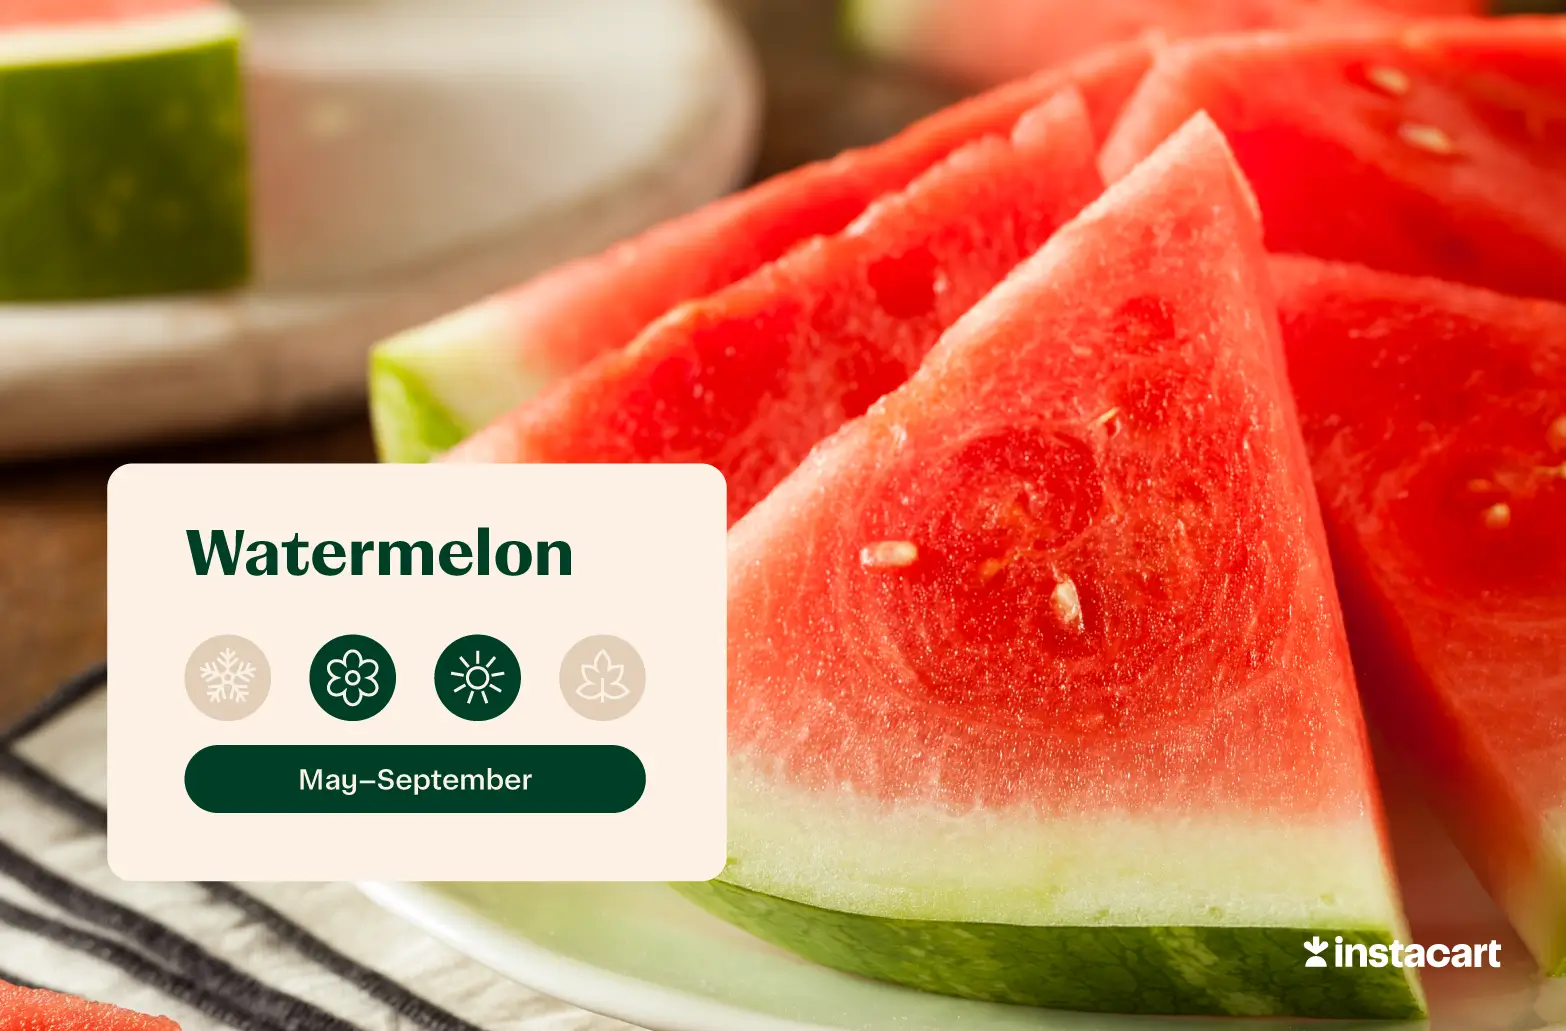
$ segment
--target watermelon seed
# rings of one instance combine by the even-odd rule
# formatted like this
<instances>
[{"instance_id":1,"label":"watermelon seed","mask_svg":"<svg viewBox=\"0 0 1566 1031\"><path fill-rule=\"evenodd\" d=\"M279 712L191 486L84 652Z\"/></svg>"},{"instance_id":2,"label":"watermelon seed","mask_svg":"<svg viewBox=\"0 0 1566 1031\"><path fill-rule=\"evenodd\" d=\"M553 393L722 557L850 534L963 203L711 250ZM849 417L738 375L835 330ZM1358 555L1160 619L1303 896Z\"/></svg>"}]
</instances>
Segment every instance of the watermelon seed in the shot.
<instances>
[{"instance_id":1,"label":"watermelon seed","mask_svg":"<svg viewBox=\"0 0 1566 1031\"><path fill-rule=\"evenodd\" d=\"M1566 415L1562 415L1554 420L1548 429L1546 435L1547 442L1551 449L1557 451L1566 451Z\"/></svg>"},{"instance_id":2,"label":"watermelon seed","mask_svg":"<svg viewBox=\"0 0 1566 1031\"><path fill-rule=\"evenodd\" d=\"M1495 490L1497 486L1489 480L1477 478L1468 481L1467 488L1471 493L1487 493Z\"/></svg>"},{"instance_id":3,"label":"watermelon seed","mask_svg":"<svg viewBox=\"0 0 1566 1031\"><path fill-rule=\"evenodd\" d=\"M1506 503L1502 502L1491 506L1483 511L1482 518L1483 524L1487 529L1498 530L1507 528L1510 524L1512 515L1510 506Z\"/></svg>"},{"instance_id":4,"label":"watermelon seed","mask_svg":"<svg viewBox=\"0 0 1566 1031\"><path fill-rule=\"evenodd\" d=\"M1397 68L1385 66L1373 66L1366 70L1365 77L1369 84L1389 96L1402 97L1408 93L1411 83L1408 75Z\"/></svg>"},{"instance_id":5,"label":"watermelon seed","mask_svg":"<svg viewBox=\"0 0 1566 1031\"><path fill-rule=\"evenodd\" d=\"M1051 604L1058 617L1069 626L1080 632L1083 628L1083 619L1079 595L1074 583L1068 576L1058 581L1051 595Z\"/></svg>"},{"instance_id":6,"label":"watermelon seed","mask_svg":"<svg viewBox=\"0 0 1566 1031\"><path fill-rule=\"evenodd\" d=\"M1110 436L1118 435L1119 429L1118 418L1121 410L1117 406L1110 408L1091 421L1090 426L1099 429L1106 429Z\"/></svg>"},{"instance_id":7,"label":"watermelon seed","mask_svg":"<svg viewBox=\"0 0 1566 1031\"><path fill-rule=\"evenodd\" d=\"M916 545L909 541L890 540L874 542L863 546L860 553L860 565L867 569L889 569L904 568L913 564L918 559L918 550Z\"/></svg>"},{"instance_id":8,"label":"watermelon seed","mask_svg":"<svg viewBox=\"0 0 1566 1031\"><path fill-rule=\"evenodd\" d=\"M1429 153L1444 156L1456 155L1457 149L1451 137L1443 130L1437 127L1419 123L1405 122L1398 127L1398 135L1406 144Z\"/></svg>"}]
</instances>

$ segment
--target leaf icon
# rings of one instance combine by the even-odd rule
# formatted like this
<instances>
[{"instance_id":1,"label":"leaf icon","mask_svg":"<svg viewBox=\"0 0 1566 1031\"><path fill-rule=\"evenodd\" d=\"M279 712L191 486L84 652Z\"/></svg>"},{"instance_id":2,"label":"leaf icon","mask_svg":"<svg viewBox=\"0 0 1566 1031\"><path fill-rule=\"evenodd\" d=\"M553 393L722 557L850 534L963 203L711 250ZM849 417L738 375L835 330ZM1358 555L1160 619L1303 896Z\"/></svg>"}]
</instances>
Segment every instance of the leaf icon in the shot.
<instances>
[{"instance_id":1,"label":"leaf icon","mask_svg":"<svg viewBox=\"0 0 1566 1031\"><path fill-rule=\"evenodd\" d=\"M624 665L615 663L606 650L600 649L596 654L592 663L580 665L583 681L576 689L578 696L590 701L608 702L622 699L630 694L630 688L623 683Z\"/></svg>"}]
</instances>

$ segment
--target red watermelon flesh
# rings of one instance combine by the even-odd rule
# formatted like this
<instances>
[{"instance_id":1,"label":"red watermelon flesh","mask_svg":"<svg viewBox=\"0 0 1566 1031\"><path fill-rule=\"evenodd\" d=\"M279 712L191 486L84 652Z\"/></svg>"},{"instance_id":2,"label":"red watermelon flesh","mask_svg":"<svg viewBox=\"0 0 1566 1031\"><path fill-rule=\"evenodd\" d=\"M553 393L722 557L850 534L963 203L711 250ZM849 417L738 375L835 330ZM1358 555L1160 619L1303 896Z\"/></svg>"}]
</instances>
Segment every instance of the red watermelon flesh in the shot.
<instances>
[{"instance_id":1,"label":"red watermelon flesh","mask_svg":"<svg viewBox=\"0 0 1566 1031\"><path fill-rule=\"evenodd\" d=\"M841 234L812 241L733 286L675 309L622 350L605 356L457 447L450 457L470 461L595 462L685 461L713 464L727 476L731 521L744 514L805 456L813 445L907 378L942 332L1101 191L1093 132L1080 94L1069 89L1023 117L1010 138L991 137L967 146L899 192L881 199Z\"/></svg>"},{"instance_id":2,"label":"red watermelon flesh","mask_svg":"<svg viewBox=\"0 0 1566 1031\"><path fill-rule=\"evenodd\" d=\"M1363 660L1365 702L1385 735L1415 764L1476 871L1548 971L1566 973L1566 469L1566 306L1306 259L1280 259L1274 266L1292 379Z\"/></svg>"},{"instance_id":3,"label":"red watermelon flesh","mask_svg":"<svg viewBox=\"0 0 1566 1031\"><path fill-rule=\"evenodd\" d=\"M169 1018L147 1015L50 991L23 988L0 981L0 1031L179 1031L179 1025Z\"/></svg>"},{"instance_id":4,"label":"red watermelon flesh","mask_svg":"<svg viewBox=\"0 0 1566 1031\"><path fill-rule=\"evenodd\" d=\"M1069 84L1081 89L1099 132L1106 131L1150 61L1148 46L1135 42L1089 57L1079 64L1009 85L938 112L883 143L784 173L683 217L677 218L593 257L566 264L488 302L503 309L507 337L514 341L517 362L535 376L549 377L567 374L603 353L618 349L676 304L714 292L746 276L811 236L839 232L881 194L901 189L930 166L973 139L1008 131L1021 114Z\"/></svg>"},{"instance_id":5,"label":"red watermelon flesh","mask_svg":"<svg viewBox=\"0 0 1566 1031\"><path fill-rule=\"evenodd\" d=\"M909 382L837 432L731 530L729 574L730 864L719 882L691 892L729 920L824 963L944 992L1040 1005L1164 1012L1411 1016L1421 1009L1407 970L1362 970L1326 989L1303 965L1304 928L1348 928L1362 940L1388 941L1401 925L1381 836L1378 801L1318 512L1287 383L1261 239L1245 188L1214 126L1201 116L1057 235L949 330Z\"/></svg>"},{"instance_id":6,"label":"red watermelon flesh","mask_svg":"<svg viewBox=\"0 0 1566 1031\"><path fill-rule=\"evenodd\" d=\"M1566 18L1437 21L1400 29L1223 38L1178 45L1161 52L1105 146L1100 162L1109 180L1123 174L1195 110L1206 110L1226 133L1261 202L1269 249L1368 265L1383 270L1449 279L1516 294L1566 299Z\"/></svg>"},{"instance_id":7,"label":"red watermelon flesh","mask_svg":"<svg viewBox=\"0 0 1566 1031\"><path fill-rule=\"evenodd\" d=\"M47 27L101 21L123 21L214 5L212 0L0 0L0 29L30 26Z\"/></svg>"},{"instance_id":8,"label":"red watermelon flesh","mask_svg":"<svg viewBox=\"0 0 1566 1031\"><path fill-rule=\"evenodd\" d=\"M1056 65L1093 49L1152 30L1173 39L1250 30L1386 21L1398 17L1476 15L1485 13L1483 0L1220 0L1118 0L1112 3L1085 4L1077 0L849 0L850 27L869 47L964 83L987 85Z\"/></svg>"}]
</instances>

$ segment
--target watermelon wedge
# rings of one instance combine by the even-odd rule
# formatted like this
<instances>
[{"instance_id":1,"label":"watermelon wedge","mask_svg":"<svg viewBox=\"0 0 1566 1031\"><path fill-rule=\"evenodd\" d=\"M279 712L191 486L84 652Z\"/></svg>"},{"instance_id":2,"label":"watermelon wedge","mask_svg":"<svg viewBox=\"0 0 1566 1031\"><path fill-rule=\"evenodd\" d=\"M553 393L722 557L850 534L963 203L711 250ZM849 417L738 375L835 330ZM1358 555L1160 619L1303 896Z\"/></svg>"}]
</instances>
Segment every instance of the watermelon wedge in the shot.
<instances>
[{"instance_id":1,"label":"watermelon wedge","mask_svg":"<svg viewBox=\"0 0 1566 1031\"><path fill-rule=\"evenodd\" d=\"M845 17L848 36L868 51L907 63L960 83L984 86L1051 67L1099 47L1150 31L1177 38L1250 30L1388 21L1399 16L1452 16L1484 14L1484 0L1155 0L1117 0L1113 3L1085 4L1077 0L845 0Z\"/></svg>"},{"instance_id":2,"label":"watermelon wedge","mask_svg":"<svg viewBox=\"0 0 1566 1031\"><path fill-rule=\"evenodd\" d=\"M1354 629L1367 709L1386 738L1422 775L1430 795L1471 864L1547 972L1566 973L1566 535L1566 305L1503 296L1434 280L1399 277L1347 266L1292 259L1275 262L1275 274L1292 378Z\"/></svg>"},{"instance_id":3,"label":"watermelon wedge","mask_svg":"<svg viewBox=\"0 0 1566 1031\"><path fill-rule=\"evenodd\" d=\"M179 1031L179 1025L168 1017L152 1016L49 991L22 988L0 980L0 1031Z\"/></svg>"},{"instance_id":4,"label":"watermelon wedge","mask_svg":"<svg viewBox=\"0 0 1566 1031\"><path fill-rule=\"evenodd\" d=\"M885 196L840 234L816 239L741 281L700 300L678 306L643 332L629 347L604 356L469 439L450 454L456 460L499 462L695 462L715 465L727 478L731 522L749 510L823 438L907 379L942 332L1101 191L1092 126L1079 92L1069 89L1021 118L1010 139L994 136L969 144L898 193Z\"/></svg>"},{"instance_id":5,"label":"watermelon wedge","mask_svg":"<svg viewBox=\"0 0 1566 1031\"><path fill-rule=\"evenodd\" d=\"M0 217L0 302L73 300L226 288L244 281L249 271L249 212L246 137L239 62L241 22L227 7L202 0L9 0L0 6Z\"/></svg>"},{"instance_id":6,"label":"watermelon wedge","mask_svg":"<svg viewBox=\"0 0 1566 1031\"><path fill-rule=\"evenodd\" d=\"M1007 134L1020 115L1069 84L1081 88L1097 130L1105 132L1150 61L1147 45L1135 41L1067 68L1015 83L937 113L883 143L788 172L626 241L597 256L562 266L519 287L380 345L372 358L370 380L372 417L382 458L393 461L425 461L537 392L541 387L628 343L654 320L679 303L704 296L744 278L811 237L839 232L884 193L899 190L954 150L978 138Z\"/></svg>"},{"instance_id":7,"label":"watermelon wedge","mask_svg":"<svg viewBox=\"0 0 1566 1031\"><path fill-rule=\"evenodd\" d=\"M1287 382L1260 236L1247 190L1212 123L1200 116L1057 235L948 331L912 379L829 439L729 532L730 862L720 880L682 889L713 911L764 938L842 970L960 996L1094 1011L1413 1018L1424 1008L1410 969L1307 968L1308 940L1384 943L1402 934L1370 761L1321 528Z\"/></svg>"},{"instance_id":8,"label":"watermelon wedge","mask_svg":"<svg viewBox=\"0 0 1566 1031\"><path fill-rule=\"evenodd\" d=\"M1566 300L1566 18L1517 18L1429 23L1403 29L1286 36L1265 34L1188 43L1163 50L1104 148L1100 163L1110 181L1123 174L1195 110L1206 110L1224 130L1261 203L1269 249L1349 262L1404 274L1432 276L1518 294Z\"/></svg>"}]
</instances>

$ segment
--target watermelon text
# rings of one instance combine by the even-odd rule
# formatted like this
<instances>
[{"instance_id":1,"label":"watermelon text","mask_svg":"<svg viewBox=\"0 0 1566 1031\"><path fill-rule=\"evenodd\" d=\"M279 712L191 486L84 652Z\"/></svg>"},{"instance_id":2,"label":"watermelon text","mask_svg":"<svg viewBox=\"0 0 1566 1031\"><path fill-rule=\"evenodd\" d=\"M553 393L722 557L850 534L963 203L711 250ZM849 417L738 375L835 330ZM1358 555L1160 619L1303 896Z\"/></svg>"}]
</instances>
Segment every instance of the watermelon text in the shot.
<instances>
[{"instance_id":1,"label":"watermelon text","mask_svg":"<svg viewBox=\"0 0 1566 1031\"><path fill-rule=\"evenodd\" d=\"M492 572L509 577L532 573L542 576L572 574L572 552L568 541L537 541L533 546L514 539L493 544L489 527L478 527L475 543L455 539L436 545L428 541L308 541L297 533L283 541L254 538L246 542L246 531L210 531L186 530L187 542L196 576L209 576L215 569L223 575L302 576L313 573L324 576L409 575L489 576Z\"/></svg>"}]
</instances>

